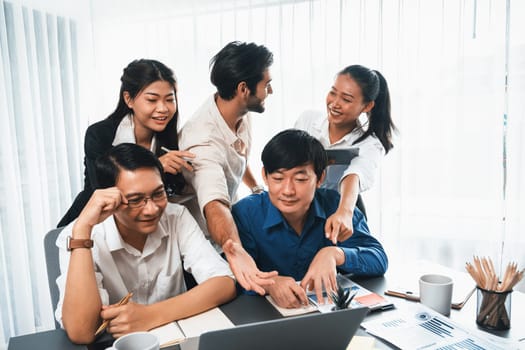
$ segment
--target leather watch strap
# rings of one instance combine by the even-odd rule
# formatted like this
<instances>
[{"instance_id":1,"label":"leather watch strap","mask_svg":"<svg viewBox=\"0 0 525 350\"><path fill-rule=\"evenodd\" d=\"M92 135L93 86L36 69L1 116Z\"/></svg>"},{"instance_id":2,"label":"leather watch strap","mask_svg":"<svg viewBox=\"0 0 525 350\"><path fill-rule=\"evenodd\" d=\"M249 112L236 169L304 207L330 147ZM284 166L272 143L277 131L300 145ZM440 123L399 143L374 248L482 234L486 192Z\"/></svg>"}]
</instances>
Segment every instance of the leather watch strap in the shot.
<instances>
[{"instance_id":1,"label":"leather watch strap","mask_svg":"<svg viewBox=\"0 0 525 350\"><path fill-rule=\"evenodd\" d=\"M72 237L68 236L67 243L67 250L70 251L77 248L92 248L94 243L92 239L73 239Z\"/></svg>"}]
</instances>

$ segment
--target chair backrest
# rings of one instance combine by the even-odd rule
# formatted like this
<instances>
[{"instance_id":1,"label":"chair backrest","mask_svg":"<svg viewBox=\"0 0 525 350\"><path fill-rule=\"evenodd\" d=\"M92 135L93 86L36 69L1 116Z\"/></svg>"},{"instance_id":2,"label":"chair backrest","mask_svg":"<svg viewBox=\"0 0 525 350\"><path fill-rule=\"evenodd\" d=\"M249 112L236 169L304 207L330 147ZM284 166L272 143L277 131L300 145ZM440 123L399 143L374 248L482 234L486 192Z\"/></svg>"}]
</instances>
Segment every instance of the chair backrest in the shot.
<instances>
[{"instance_id":1,"label":"chair backrest","mask_svg":"<svg viewBox=\"0 0 525 350\"><path fill-rule=\"evenodd\" d=\"M366 220L367 218L367 216L365 207L364 203L360 194L359 193L356 203L356 207L360 209L360 210L363 214Z\"/></svg>"},{"instance_id":2,"label":"chair backrest","mask_svg":"<svg viewBox=\"0 0 525 350\"><path fill-rule=\"evenodd\" d=\"M48 280L49 289L51 297L53 312L55 311L58 303L59 297L59 290L55 280L60 276L59 254L59 250L56 245L56 241L59 234L62 231L63 227L53 229L46 234L44 240L44 246L46 261ZM57 329L61 327L55 318L55 326Z\"/></svg>"},{"instance_id":3,"label":"chair backrest","mask_svg":"<svg viewBox=\"0 0 525 350\"><path fill-rule=\"evenodd\" d=\"M330 149L326 149L328 159L328 163L327 168L332 166L336 166L340 167L344 164L346 166L350 164L351 160L355 157L359 155L359 148L351 147L353 148L344 148ZM359 193L356 203L356 207L360 209L366 220L367 216L364 203L360 194ZM340 176L343 174L342 170Z\"/></svg>"}]
</instances>

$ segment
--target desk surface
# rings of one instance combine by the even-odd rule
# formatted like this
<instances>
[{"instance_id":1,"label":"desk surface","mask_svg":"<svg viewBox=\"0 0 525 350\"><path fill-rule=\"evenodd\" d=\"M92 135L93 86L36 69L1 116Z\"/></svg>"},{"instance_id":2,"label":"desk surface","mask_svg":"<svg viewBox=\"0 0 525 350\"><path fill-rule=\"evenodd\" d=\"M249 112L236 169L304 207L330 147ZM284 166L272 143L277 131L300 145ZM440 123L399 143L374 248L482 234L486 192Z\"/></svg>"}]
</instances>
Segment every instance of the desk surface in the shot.
<instances>
[{"instance_id":1,"label":"desk surface","mask_svg":"<svg viewBox=\"0 0 525 350\"><path fill-rule=\"evenodd\" d=\"M79 349L102 350L109 346L110 337L101 338L99 342L88 346L75 345L70 342L62 329L54 330L21 336L13 337L9 340L8 350L16 350L41 348L71 350ZM243 324L281 318L281 314L263 297L245 295L241 295L230 303L223 305L221 309L235 325ZM525 316L521 310L525 310L525 293L514 292L512 298L511 329L507 331L492 331L495 335L516 340L525 338ZM474 294L461 310L452 310L450 317L454 322L473 329L478 328L475 322L476 296ZM382 295L387 288L389 279L392 275L388 274L384 277L365 279L352 279L366 288ZM391 298L397 308L401 308L408 303L414 302L398 298ZM376 339L376 349L386 349L390 348L387 344L378 339ZM383 313L380 312L368 315L365 321L379 316ZM356 335L367 335L361 328ZM172 350L181 348L178 346L167 348Z\"/></svg>"}]
</instances>

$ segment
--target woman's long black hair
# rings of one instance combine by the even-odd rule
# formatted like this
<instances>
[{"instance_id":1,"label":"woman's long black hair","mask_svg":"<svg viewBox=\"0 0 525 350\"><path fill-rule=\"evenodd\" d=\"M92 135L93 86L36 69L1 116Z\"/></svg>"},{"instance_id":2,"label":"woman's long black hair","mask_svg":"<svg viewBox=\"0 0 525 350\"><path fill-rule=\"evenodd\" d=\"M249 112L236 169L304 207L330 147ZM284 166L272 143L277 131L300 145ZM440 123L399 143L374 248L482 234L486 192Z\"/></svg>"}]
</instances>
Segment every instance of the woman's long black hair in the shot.
<instances>
[{"instance_id":1,"label":"woman's long black hair","mask_svg":"<svg viewBox=\"0 0 525 350\"><path fill-rule=\"evenodd\" d=\"M393 148L392 137L392 133L396 128L391 117L390 94L386 80L380 72L360 65L351 65L339 72L338 75L348 74L361 88L363 97L363 102L368 103L374 100L374 106L368 114L369 120L369 124L367 129L364 134L355 141L354 144L366 139L370 135L375 134L380 141L387 153Z\"/></svg>"},{"instance_id":2,"label":"woman's long black hair","mask_svg":"<svg viewBox=\"0 0 525 350\"><path fill-rule=\"evenodd\" d=\"M177 131L179 112L177 96L177 85L175 76L172 70L159 61L148 59L139 59L131 62L123 71L121 78L121 85L118 104L114 112L109 115L108 119L120 121L127 115L133 113L133 110L129 108L124 99L125 90L133 100L146 86L158 81L166 81L173 87L175 102L177 107L172 119L169 122L164 130L156 134L156 148L154 151L155 155L160 156L163 152L160 147L165 147L171 150L178 150L178 135ZM168 193L181 192L185 184L184 177L180 174L175 175L166 173L165 180Z\"/></svg>"}]
</instances>

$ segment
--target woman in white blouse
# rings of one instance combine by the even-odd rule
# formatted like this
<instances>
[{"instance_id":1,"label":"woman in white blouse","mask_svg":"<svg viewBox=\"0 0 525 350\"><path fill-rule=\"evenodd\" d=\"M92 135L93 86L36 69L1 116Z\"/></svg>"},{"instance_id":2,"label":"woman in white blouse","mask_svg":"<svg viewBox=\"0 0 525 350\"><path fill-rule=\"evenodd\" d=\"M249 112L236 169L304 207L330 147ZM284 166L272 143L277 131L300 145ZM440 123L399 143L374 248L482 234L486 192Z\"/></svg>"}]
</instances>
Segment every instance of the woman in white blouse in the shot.
<instances>
[{"instance_id":1,"label":"woman in white blouse","mask_svg":"<svg viewBox=\"0 0 525 350\"><path fill-rule=\"evenodd\" d=\"M359 148L359 154L351 160L350 165L334 165L329 167L323 187L332 188L340 191L341 197L338 209L327 221L325 228L326 236L334 242L346 240L353 233L352 226L352 218L359 193L368 189L373 185L377 170L384 155L392 149L392 132L396 129L391 118L390 107L390 96L387 82L380 72L360 65L351 65L339 72L326 98L327 114L317 111L308 111L303 113L296 122L295 127L306 131L318 139L326 149ZM362 122L359 118L362 114L366 114L366 121Z\"/></svg>"}]
</instances>

